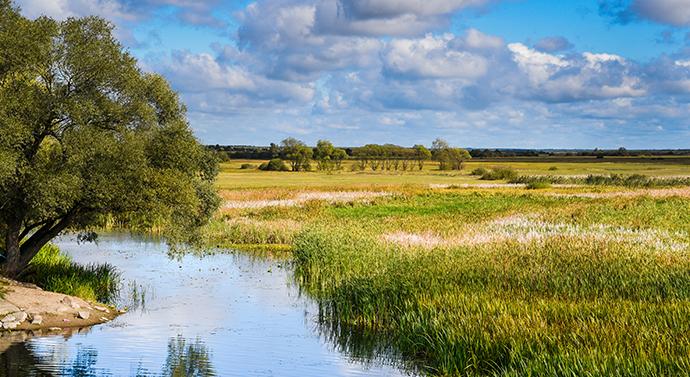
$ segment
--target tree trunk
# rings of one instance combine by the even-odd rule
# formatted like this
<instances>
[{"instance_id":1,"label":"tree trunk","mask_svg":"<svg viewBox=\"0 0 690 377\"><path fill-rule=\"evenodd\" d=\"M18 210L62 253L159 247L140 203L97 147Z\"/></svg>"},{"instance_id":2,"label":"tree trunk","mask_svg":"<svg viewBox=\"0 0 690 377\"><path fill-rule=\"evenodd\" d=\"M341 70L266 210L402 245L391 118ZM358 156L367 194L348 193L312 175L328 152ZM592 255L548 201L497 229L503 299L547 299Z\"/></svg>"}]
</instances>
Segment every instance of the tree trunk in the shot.
<instances>
[{"instance_id":1,"label":"tree trunk","mask_svg":"<svg viewBox=\"0 0 690 377\"><path fill-rule=\"evenodd\" d=\"M5 241L5 253L6 259L2 267L3 273L6 276L10 278L16 278L22 270L20 240L20 230L21 226L16 222L8 224L8 226Z\"/></svg>"},{"instance_id":2,"label":"tree trunk","mask_svg":"<svg viewBox=\"0 0 690 377\"><path fill-rule=\"evenodd\" d=\"M2 266L2 273L7 277L15 279L19 277L25 270L31 261L41 249L47 243L70 225L77 211L73 210L57 222L53 221L46 224L31 235L27 240L23 242L20 236L21 232L21 222L15 222L8 225L5 242L6 254L7 259Z\"/></svg>"}]
</instances>

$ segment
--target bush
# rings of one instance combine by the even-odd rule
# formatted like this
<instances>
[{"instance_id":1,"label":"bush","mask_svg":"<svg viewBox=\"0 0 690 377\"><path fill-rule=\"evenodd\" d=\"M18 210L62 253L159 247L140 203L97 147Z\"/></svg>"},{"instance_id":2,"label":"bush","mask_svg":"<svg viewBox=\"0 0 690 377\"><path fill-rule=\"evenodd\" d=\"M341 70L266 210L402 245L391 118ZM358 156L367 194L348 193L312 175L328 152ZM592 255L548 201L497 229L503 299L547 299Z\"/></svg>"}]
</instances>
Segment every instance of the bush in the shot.
<instances>
[{"instance_id":1,"label":"bush","mask_svg":"<svg viewBox=\"0 0 690 377\"><path fill-rule=\"evenodd\" d=\"M111 304L119 291L121 276L114 266L107 264L93 264L84 266L74 263L68 255L62 253L56 245L48 244L42 248L40 252L30 262L28 271L23 280L37 285L46 290L76 296L89 301L97 301Z\"/></svg>"},{"instance_id":2,"label":"bush","mask_svg":"<svg viewBox=\"0 0 690 377\"><path fill-rule=\"evenodd\" d=\"M492 170L489 170L483 174L482 173L481 180L505 180L510 181L516 179L518 175L516 171L511 168L508 167L504 168L496 168Z\"/></svg>"},{"instance_id":3,"label":"bush","mask_svg":"<svg viewBox=\"0 0 690 377\"><path fill-rule=\"evenodd\" d=\"M488 173L489 172L488 169L487 169L483 167L479 167L472 170L471 175L480 176L482 176Z\"/></svg>"},{"instance_id":4,"label":"bush","mask_svg":"<svg viewBox=\"0 0 690 377\"><path fill-rule=\"evenodd\" d=\"M548 170L550 171L554 171L558 170L558 167L554 166L550 166Z\"/></svg>"},{"instance_id":5,"label":"bush","mask_svg":"<svg viewBox=\"0 0 690 377\"><path fill-rule=\"evenodd\" d=\"M535 182L547 182L551 184L572 184L602 186L620 186L634 188L643 188L662 187L685 186L690 185L690 179L682 177L671 177L667 178L663 177L651 177L637 174L625 176L627 175L610 174L612 175L590 175L586 177L570 176L522 176L514 178L509 182L528 184Z\"/></svg>"},{"instance_id":6,"label":"bush","mask_svg":"<svg viewBox=\"0 0 690 377\"><path fill-rule=\"evenodd\" d=\"M288 171L291 169L280 159L277 158L261 164L259 167L260 170L267 171Z\"/></svg>"},{"instance_id":7,"label":"bush","mask_svg":"<svg viewBox=\"0 0 690 377\"><path fill-rule=\"evenodd\" d=\"M248 163L245 163L241 165L240 168L241 169L245 170L252 169L256 168L256 165Z\"/></svg>"}]
</instances>

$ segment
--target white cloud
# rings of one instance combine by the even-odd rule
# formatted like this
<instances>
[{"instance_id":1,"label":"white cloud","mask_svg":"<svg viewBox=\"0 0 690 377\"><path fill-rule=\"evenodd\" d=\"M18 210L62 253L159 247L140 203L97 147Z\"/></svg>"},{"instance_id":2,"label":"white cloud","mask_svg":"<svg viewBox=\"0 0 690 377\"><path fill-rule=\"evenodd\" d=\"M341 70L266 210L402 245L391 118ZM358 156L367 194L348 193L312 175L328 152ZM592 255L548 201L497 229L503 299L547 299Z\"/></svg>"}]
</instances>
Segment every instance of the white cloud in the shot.
<instances>
[{"instance_id":1,"label":"white cloud","mask_svg":"<svg viewBox=\"0 0 690 377\"><path fill-rule=\"evenodd\" d=\"M27 17L34 18L44 15L61 20L71 17L78 17L90 15L96 15L111 19L135 19L134 15L126 11L120 2L116 0L18 0L17 3L22 9L22 11Z\"/></svg>"},{"instance_id":2,"label":"white cloud","mask_svg":"<svg viewBox=\"0 0 690 377\"><path fill-rule=\"evenodd\" d=\"M454 39L452 35L447 34L443 36L437 37L429 35L421 39L395 39L389 42L383 54L384 71L388 74L417 78L449 78L476 79L486 74L488 63L484 57L465 51L460 51L450 48L449 43Z\"/></svg>"},{"instance_id":3,"label":"white cloud","mask_svg":"<svg viewBox=\"0 0 690 377\"><path fill-rule=\"evenodd\" d=\"M507 48L513 53L513 58L528 76L530 80L533 84L538 84L547 81L550 77L561 69L569 66L569 63L561 57L554 55L534 50L520 43L510 43Z\"/></svg>"}]
</instances>

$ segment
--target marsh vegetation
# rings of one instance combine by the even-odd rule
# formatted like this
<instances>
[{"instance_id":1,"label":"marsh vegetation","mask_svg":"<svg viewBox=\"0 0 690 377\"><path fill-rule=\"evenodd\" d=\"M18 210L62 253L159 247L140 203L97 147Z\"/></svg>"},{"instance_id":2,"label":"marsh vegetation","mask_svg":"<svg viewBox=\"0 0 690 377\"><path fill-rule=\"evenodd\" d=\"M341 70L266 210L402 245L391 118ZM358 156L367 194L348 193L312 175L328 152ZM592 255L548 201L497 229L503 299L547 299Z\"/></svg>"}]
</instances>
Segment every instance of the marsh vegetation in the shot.
<instances>
[{"instance_id":1,"label":"marsh vegetation","mask_svg":"<svg viewBox=\"0 0 690 377\"><path fill-rule=\"evenodd\" d=\"M396 354L406 360L405 368L430 375L609 375L624 376L681 374L690 367L690 320L690 218L687 208L690 196L683 179L609 175L528 180L519 169L487 163L488 169L453 176L462 184L429 186L442 175L431 170L424 172L426 183L416 182L414 173L393 176L398 185L370 176L370 185L357 185L352 172L311 187L309 192L339 189L346 192L379 189L391 195L335 203L317 199L290 206L226 206L217 220L226 228L213 234L220 240L229 228L228 243L258 243L291 248L295 263L294 278L303 291L319 302L321 327L335 345L356 355ZM288 181L304 179L294 174L282 185L237 191L244 201L292 200L306 192L294 189ZM481 174L508 171L499 182L519 182L527 185L482 186ZM540 175L553 175L552 163L543 165ZM232 199L235 191L225 186L220 195ZM379 177L391 177L382 171Z\"/></svg>"}]
</instances>

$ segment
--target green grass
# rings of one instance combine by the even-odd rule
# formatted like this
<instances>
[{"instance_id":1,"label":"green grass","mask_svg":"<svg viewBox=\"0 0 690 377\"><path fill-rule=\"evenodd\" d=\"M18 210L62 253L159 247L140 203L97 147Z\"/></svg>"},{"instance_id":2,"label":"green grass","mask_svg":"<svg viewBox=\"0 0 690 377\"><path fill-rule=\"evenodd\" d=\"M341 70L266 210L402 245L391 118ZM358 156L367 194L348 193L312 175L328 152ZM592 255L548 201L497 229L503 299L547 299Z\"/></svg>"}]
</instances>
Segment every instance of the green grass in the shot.
<instances>
[{"instance_id":1,"label":"green grass","mask_svg":"<svg viewBox=\"0 0 690 377\"><path fill-rule=\"evenodd\" d=\"M651 177L639 174L627 175L611 174L609 175L589 175L585 177L561 176L539 175L541 176L524 176L507 178L511 183L540 184L570 184L608 186L619 186L635 188L647 188L662 187L685 186L690 185L690 178L684 177Z\"/></svg>"},{"instance_id":2,"label":"green grass","mask_svg":"<svg viewBox=\"0 0 690 377\"><path fill-rule=\"evenodd\" d=\"M650 176L688 175L689 165L672 162L604 162L579 159L571 162L551 161L471 161L463 172L446 175L427 166L421 173L280 173L280 180L249 171L242 182L221 182L231 200L263 200L291 198L297 190L350 190L378 186L394 193L365 203L313 203L300 207L225 210L215 229L216 238L235 244L279 245L293 250L296 283L319 304L320 329L329 341L359 359L391 354L404 360L403 367L433 375L558 376L670 376L686 374L690 367L690 235L690 200L681 188L676 195L653 196L640 189L685 183L675 178L658 179ZM520 175L584 175L562 179L580 179L583 187L554 187L549 179L533 179L526 188L463 188L461 183L482 183L471 172L481 167L494 170L511 167ZM429 189L429 183L450 183L447 189ZM624 191L632 195L611 196Z\"/></svg>"},{"instance_id":3,"label":"green grass","mask_svg":"<svg viewBox=\"0 0 690 377\"><path fill-rule=\"evenodd\" d=\"M322 321L327 328L363 330L377 334L410 363L409 367L433 374L448 375L675 375L690 368L690 341L685 334L690 330L690 253L657 253L630 242L593 242L572 237L556 237L542 242L522 243L511 242L428 251L381 245L371 233L358 229L310 228L296 238L297 279L300 285L320 303Z\"/></svg>"},{"instance_id":4,"label":"green grass","mask_svg":"<svg viewBox=\"0 0 690 377\"><path fill-rule=\"evenodd\" d=\"M479 183L478 177L471 174L475 169L496 169L509 168L515 170L518 175L526 176L535 175L577 175L582 176L620 174L618 175L673 176L690 176L690 158L665 159L639 158L618 158L610 162L593 158L573 158L564 157L549 159L473 160L466 162L464 170L460 172L439 172L437 163L429 162L425 164L424 169L404 172L386 171L351 171L352 161L345 161L342 171L332 173L314 172L266 172L255 169L242 169L242 164L258 164L263 161L243 160L234 160L223 164L216 185L220 190L252 189L261 188L291 188L295 189L312 188L348 188L401 185L424 186L437 184Z\"/></svg>"},{"instance_id":5,"label":"green grass","mask_svg":"<svg viewBox=\"0 0 690 377\"><path fill-rule=\"evenodd\" d=\"M48 244L38 253L30 263L29 272L23 280L37 285L46 290L76 296L86 300L107 303L111 303L115 298L118 292L120 284L120 275L113 266L106 264L84 266L74 263L70 257L60 252L57 246Z\"/></svg>"}]
</instances>

